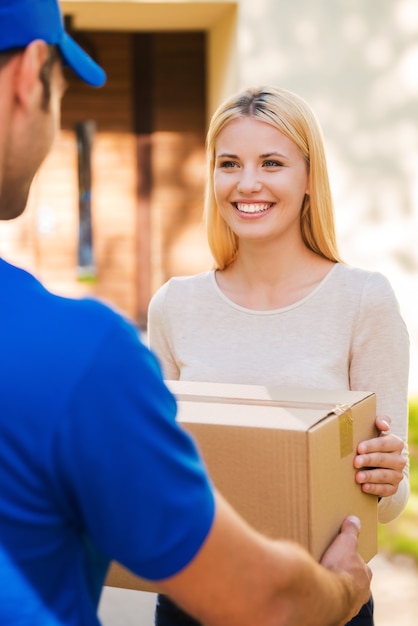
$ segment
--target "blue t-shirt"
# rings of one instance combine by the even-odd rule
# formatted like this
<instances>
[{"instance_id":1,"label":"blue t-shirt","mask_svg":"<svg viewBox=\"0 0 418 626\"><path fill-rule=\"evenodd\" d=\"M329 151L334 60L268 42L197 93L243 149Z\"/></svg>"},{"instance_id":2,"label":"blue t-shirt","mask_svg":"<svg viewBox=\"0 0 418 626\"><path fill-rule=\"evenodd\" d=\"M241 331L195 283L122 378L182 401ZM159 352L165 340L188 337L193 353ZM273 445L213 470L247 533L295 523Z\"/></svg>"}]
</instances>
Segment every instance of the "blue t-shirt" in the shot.
<instances>
[{"instance_id":1,"label":"blue t-shirt","mask_svg":"<svg viewBox=\"0 0 418 626\"><path fill-rule=\"evenodd\" d=\"M164 385L157 360L140 341L135 327L113 311L93 299L73 300L52 295L33 276L0 260L1 303L0 308L0 625L26 626L89 625L98 623L96 613L100 592L110 560L114 559L144 578L155 580L171 576L187 564L200 548L211 526L214 513L213 491L192 440L176 425L176 401Z\"/></svg>"}]
</instances>

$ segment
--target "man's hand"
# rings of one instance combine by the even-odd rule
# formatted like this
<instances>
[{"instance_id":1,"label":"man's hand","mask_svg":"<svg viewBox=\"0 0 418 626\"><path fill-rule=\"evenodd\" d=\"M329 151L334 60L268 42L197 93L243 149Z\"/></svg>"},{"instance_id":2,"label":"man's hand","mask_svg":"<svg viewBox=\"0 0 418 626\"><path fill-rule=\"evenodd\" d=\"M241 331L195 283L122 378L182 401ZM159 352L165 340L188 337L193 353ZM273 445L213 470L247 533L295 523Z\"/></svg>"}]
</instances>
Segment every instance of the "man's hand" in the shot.
<instances>
[{"instance_id":1,"label":"man's hand","mask_svg":"<svg viewBox=\"0 0 418 626\"><path fill-rule=\"evenodd\" d=\"M292 625L297 626L342 626L358 613L361 607L369 599L371 572L357 553L357 539L360 525L358 520L348 519L343 523L340 533L326 552L321 565L303 548L297 543L269 539L251 528L231 507L220 494L216 492L216 515L211 529L201 548L188 565L170 578L158 582L157 586L161 592L168 595L187 612L200 622L209 626L252 626L256 624L280 626Z\"/></svg>"},{"instance_id":2,"label":"man's hand","mask_svg":"<svg viewBox=\"0 0 418 626\"><path fill-rule=\"evenodd\" d=\"M358 537L360 530L360 521L357 517L351 516L345 519L343 523L339 534L323 555L321 563L325 568L340 574L346 574L344 582L346 583L348 604L352 607L352 614L350 619L356 615L364 604L369 600L370 594L370 582L372 577L372 573L369 567L364 562L358 553Z\"/></svg>"}]
</instances>

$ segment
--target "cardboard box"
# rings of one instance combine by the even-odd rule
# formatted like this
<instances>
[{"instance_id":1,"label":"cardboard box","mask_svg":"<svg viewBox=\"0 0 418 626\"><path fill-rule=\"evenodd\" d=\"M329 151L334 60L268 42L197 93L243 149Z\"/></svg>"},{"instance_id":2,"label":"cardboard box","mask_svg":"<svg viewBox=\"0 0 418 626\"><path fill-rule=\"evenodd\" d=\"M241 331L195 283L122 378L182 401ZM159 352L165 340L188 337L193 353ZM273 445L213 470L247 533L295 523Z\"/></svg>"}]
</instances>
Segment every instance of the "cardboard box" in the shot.
<instances>
[{"instance_id":1,"label":"cardboard box","mask_svg":"<svg viewBox=\"0 0 418 626\"><path fill-rule=\"evenodd\" d=\"M377 497L364 494L356 483L353 462L358 442L376 436L375 421L375 394L361 391L335 391L277 388L257 386L171 381L169 386L178 399L178 420L195 438L216 487L238 512L255 528L269 537L295 540L307 548L317 561L338 532L343 519L351 513L361 518L362 526L359 541L359 551L367 562L377 553ZM118 565L113 565L106 584L153 591L153 585L133 576Z\"/></svg>"}]
</instances>

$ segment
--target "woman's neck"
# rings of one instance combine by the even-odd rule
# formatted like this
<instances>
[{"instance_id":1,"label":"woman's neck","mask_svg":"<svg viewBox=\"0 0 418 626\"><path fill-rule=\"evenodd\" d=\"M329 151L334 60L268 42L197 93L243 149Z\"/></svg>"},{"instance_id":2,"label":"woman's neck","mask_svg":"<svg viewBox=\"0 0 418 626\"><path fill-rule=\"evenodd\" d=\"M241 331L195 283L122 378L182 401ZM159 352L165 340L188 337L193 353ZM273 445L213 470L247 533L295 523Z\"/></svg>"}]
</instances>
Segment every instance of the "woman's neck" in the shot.
<instances>
[{"instance_id":1,"label":"woman's neck","mask_svg":"<svg viewBox=\"0 0 418 626\"><path fill-rule=\"evenodd\" d=\"M237 259L223 271L217 271L216 278L218 285L222 292L233 301L242 306L258 310L270 310L288 306L302 299L312 291L323 279L334 264L305 247L292 253L275 250L274 254L267 246L256 250L243 246L239 251Z\"/></svg>"}]
</instances>

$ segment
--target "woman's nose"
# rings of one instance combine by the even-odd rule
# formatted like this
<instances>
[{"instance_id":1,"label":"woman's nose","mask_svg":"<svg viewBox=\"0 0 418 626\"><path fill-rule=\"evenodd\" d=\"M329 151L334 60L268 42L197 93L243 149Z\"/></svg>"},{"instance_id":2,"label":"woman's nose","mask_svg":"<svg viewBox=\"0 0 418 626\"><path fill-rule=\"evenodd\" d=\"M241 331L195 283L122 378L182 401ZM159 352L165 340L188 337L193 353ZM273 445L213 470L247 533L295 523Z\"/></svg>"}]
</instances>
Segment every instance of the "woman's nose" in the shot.
<instances>
[{"instance_id":1,"label":"woman's nose","mask_svg":"<svg viewBox=\"0 0 418 626\"><path fill-rule=\"evenodd\" d=\"M261 182L258 179L256 172L247 170L242 172L237 184L237 189L239 193L253 193L261 190L262 186Z\"/></svg>"}]
</instances>

